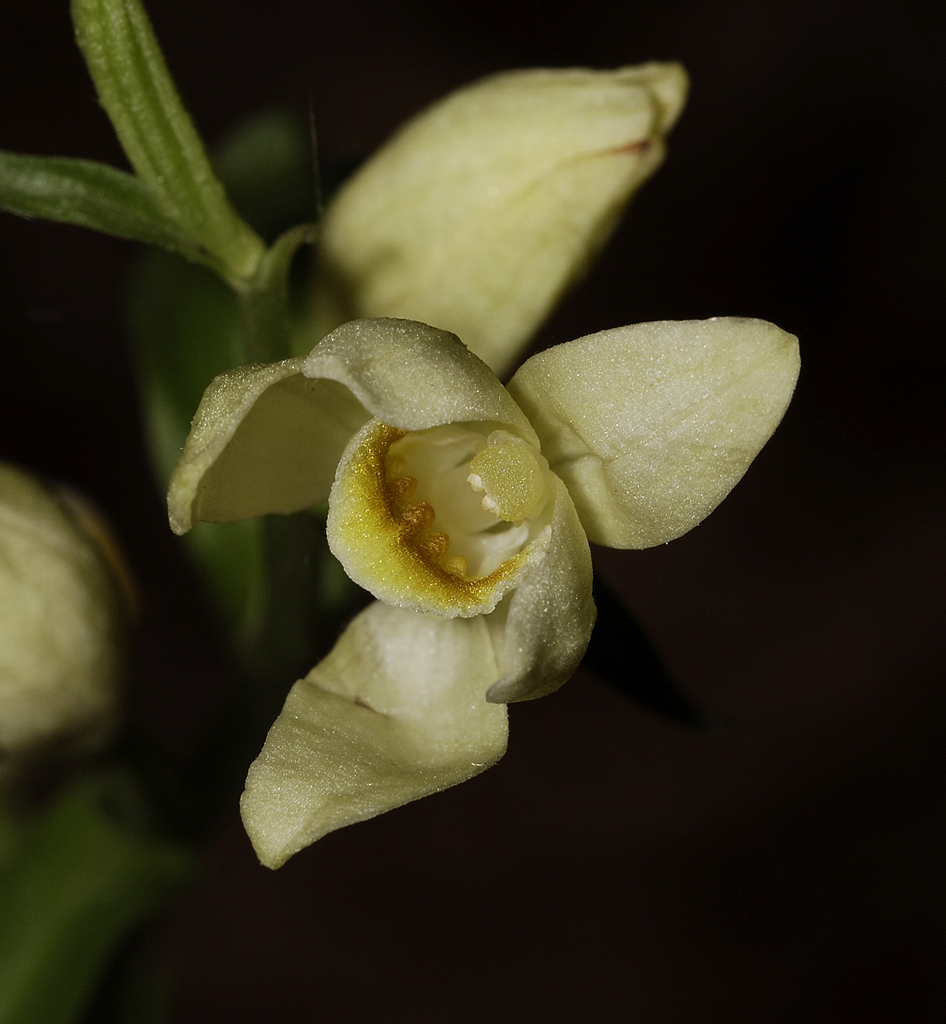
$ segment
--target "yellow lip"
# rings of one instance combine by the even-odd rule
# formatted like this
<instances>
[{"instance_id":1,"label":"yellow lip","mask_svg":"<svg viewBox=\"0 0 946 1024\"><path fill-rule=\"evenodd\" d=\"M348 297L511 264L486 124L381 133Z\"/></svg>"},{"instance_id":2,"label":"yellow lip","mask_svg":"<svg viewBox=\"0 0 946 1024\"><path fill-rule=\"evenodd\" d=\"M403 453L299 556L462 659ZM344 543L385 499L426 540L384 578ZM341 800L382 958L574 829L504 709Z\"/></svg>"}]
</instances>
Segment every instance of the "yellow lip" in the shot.
<instances>
[{"instance_id":1,"label":"yellow lip","mask_svg":"<svg viewBox=\"0 0 946 1024\"><path fill-rule=\"evenodd\" d=\"M389 458L390 448L407 433L377 421L366 426L341 462L330 501L328 532L330 546L352 578L380 599L396 605L450 617L468 617L491 612L505 593L519 582L524 572L544 556L544 540L533 541L486 576L472 578L466 574L465 559L449 557L449 536L435 529L436 512L427 502L411 502L412 479L391 471L397 457Z\"/></svg>"}]
</instances>

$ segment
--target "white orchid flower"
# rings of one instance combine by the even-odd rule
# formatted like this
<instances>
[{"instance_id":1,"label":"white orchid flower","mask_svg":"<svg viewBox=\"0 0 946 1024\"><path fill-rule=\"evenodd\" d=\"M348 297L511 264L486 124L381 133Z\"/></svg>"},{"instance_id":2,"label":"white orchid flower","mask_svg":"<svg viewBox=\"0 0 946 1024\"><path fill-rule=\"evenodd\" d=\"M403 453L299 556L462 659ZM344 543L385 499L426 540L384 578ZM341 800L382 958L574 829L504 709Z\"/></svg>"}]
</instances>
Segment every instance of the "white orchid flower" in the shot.
<instances>
[{"instance_id":1,"label":"white orchid flower","mask_svg":"<svg viewBox=\"0 0 946 1024\"><path fill-rule=\"evenodd\" d=\"M351 623L329 656L294 686L248 777L241 812L262 863L275 867L325 833L470 778L502 757L507 740L505 703L548 694L573 674L587 646L595 617L589 542L638 549L670 541L703 520L733 487L778 424L792 395L799 365L797 339L763 320L718 318L704 321L650 323L604 331L532 356L506 386L453 335L418 322L387 319L355 321L336 329L306 357L234 370L215 379L204 396L169 492L171 526L181 534L201 520L226 521L329 503L328 543L351 577L379 599Z\"/></svg>"},{"instance_id":2,"label":"white orchid flower","mask_svg":"<svg viewBox=\"0 0 946 1024\"><path fill-rule=\"evenodd\" d=\"M687 75L679 63L652 63L606 71L583 69L530 69L496 74L455 91L409 121L342 188L326 209L319 243L319 310L321 333L357 317L401 317L432 323L454 332L499 375L513 367L523 347L571 284L581 275L610 236L631 196L658 169L665 155L664 140L681 113L688 89Z\"/></svg>"},{"instance_id":3,"label":"white orchid flower","mask_svg":"<svg viewBox=\"0 0 946 1024\"><path fill-rule=\"evenodd\" d=\"M123 566L103 522L79 496L66 492L54 493L38 480L12 465L0 463L0 778L19 761L56 754L86 752L100 747L113 731L118 716L128 608L122 592Z\"/></svg>"}]
</instances>

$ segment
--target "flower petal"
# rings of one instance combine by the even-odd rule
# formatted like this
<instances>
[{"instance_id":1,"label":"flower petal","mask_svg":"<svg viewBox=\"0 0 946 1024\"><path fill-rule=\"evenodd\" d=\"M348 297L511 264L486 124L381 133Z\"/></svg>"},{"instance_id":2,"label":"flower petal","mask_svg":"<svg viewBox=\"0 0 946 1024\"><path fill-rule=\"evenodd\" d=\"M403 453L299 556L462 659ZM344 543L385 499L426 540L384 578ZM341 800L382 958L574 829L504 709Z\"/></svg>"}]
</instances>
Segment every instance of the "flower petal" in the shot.
<instances>
[{"instance_id":1,"label":"flower petal","mask_svg":"<svg viewBox=\"0 0 946 1024\"><path fill-rule=\"evenodd\" d=\"M505 751L507 736L506 708L486 703L483 694L498 673L484 619L445 620L375 603L355 618L326 659L294 686L256 761L250 768L241 807L245 827L263 864L273 868L331 831L465 781L495 763Z\"/></svg>"},{"instance_id":2,"label":"flower petal","mask_svg":"<svg viewBox=\"0 0 946 1024\"><path fill-rule=\"evenodd\" d=\"M592 597L593 570L587 540L573 503L562 481L552 475L554 494L549 504L551 537L545 556L493 613L486 617L493 639L501 676L486 693L489 701L499 703L532 699L551 693L567 681L577 668L588 645L595 619L595 607Z\"/></svg>"},{"instance_id":3,"label":"flower petal","mask_svg":"<svg viewBox=\"0 0 946 1024\"><path fill-rule=\"evenodd\" d=\"M448 423L490 421L509 426L530 443L538 444L533 428L490 369L453 334L415 321L378 318L347 322L323 339L304 361L303 371L307 377L328 378L345 385L374 416L393 427L413 432Z\"/></svg>"},{"instance_id":4,"label":"flower petal","mask_svg":"<svg viewBox=\"0 0 946 1024\"><path fill-rule=\"evenodd\" d=\"M533 422L552 470L566 482L589 540L614 547L643 548L673 540L699 523L724 499L776 428L791 398L799 370L798 339L765 321L742 318L715 318L704 321L654 322L605 331L544 351L527 361L509 384L510 392Z\"/></svg>"},{"instance_id":5,"label":"flower petal","mask_svg":"<svg viewBox=\"0 0 946 1024\"><path fill-rule=\"evenodd\" d=\"M338 306L335 323L357 316L403 316L436 324L455 332L499 374L511 367L520 348L608 238L630 196L662 163L665 137L682 110L688 82L680 65L652 63L610 71L534 69L495 75L456 91L412 120L351 178L327 209L320 244L323 308L329 299Z\"/></svg>"},{"instance_id":6,"label":"flower petal","mask_svg":"<svg viewBox=\"0 0 946 1024\"><path fill-rule=\"evenodd\" d=\"M175 533L184 534L200 521L225 522L246 519L268 513L289 513L324 502L328 497L338 460L351 437L370 417L348 390L331 381L314 381L304 377L300 357L272 364L239 367L215 378L206 390L197 411L180 460L171 479L168 498L170 523Z\"/></svg>"}]
</instances>

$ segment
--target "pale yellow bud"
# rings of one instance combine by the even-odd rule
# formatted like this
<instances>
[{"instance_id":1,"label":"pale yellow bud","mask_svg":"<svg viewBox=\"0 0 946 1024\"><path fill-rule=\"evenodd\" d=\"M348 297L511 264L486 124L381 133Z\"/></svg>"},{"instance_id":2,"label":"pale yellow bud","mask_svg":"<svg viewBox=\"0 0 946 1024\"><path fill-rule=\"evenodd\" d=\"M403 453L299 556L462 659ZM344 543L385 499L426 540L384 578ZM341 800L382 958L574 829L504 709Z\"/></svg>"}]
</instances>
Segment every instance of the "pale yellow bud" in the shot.
<instances>
[{"instance_id":1,"label":"pale yellow bud","mask_svg":"<svg viewBox=\"0 0 946 1024\"><path fill-rule=\"evenodd\" d=\"M109 553L102 549L99 523L91 532L83 523L89 514L84 510L77 513L31 476L11 466L0 463L0 766L51 747L73 751L93 748L109 734L118 710L122 628L126 616Z\"/></svg>"},{"instance_id":2,"label":"pale yellow bud","mask_svg":"<svg viewBox=\"0 0 946 1024\"><path fill-rule=\"evenodd\" d=\"M631 195L658 167L664 156L664 138L681 113L688 82L680 65L652 63L608 72L580 69L516 71L487 78L449 95L407 124L344 186L326 211L320 250L320 310L323 332L350 318L383 316L416 319L459 334L469 348L500 374L513 366L522 347L608 238Z\"/></svg>"}]
</instances>

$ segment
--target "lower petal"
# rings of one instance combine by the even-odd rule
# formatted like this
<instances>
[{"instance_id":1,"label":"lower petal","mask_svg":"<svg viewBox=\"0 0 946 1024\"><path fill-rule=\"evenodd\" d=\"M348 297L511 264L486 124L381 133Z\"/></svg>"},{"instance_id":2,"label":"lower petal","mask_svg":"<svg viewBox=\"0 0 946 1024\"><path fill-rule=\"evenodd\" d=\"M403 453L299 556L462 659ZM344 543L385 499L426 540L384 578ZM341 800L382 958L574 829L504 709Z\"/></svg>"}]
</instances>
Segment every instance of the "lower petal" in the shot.
<instances>
[{"instance_id":1,"label":"lower petal","mask_svg":"<svg viewBox=\"0 0 946 1024\"><path fill-rule=\"evenodd\" d=\"M293 688L258 757L249 770L241 807L244 824L261 862L272 869L329 832L465 781L497 762L505 751L508 730L505 706L487 703L484 694L499 675L488 628L483 618L446 620L375 602L352 622L329 655Z\"/></svg>"}]
</instances>

